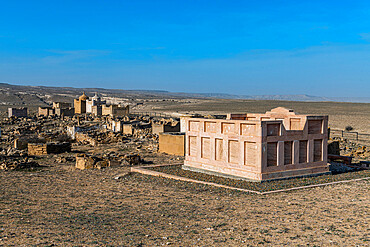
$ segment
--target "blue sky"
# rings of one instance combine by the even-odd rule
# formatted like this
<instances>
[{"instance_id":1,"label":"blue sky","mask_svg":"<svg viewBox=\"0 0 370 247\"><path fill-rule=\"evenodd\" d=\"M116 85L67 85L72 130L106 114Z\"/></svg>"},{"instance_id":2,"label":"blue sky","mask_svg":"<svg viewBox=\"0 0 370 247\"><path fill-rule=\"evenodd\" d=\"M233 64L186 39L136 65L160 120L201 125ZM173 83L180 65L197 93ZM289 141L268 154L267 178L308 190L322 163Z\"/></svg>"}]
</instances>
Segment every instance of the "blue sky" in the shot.
<instances>
[{"instance_id":1,"label":"blue sky","mask_svg":"<svg viewBox=\"0 0 370 247\"><path fill-rule=\"evenodd\" d=\"M28 85L37 85L116 88L125 89L158 89L181 92L205 92L253 95L272 94L305 94L321 96L338 96L365 97L370 95L370 1L217 1L180 1L172 0L140 1L111 0L69 1L36 1L0 0L0 82Z\"/></svg>"}]
</instances>

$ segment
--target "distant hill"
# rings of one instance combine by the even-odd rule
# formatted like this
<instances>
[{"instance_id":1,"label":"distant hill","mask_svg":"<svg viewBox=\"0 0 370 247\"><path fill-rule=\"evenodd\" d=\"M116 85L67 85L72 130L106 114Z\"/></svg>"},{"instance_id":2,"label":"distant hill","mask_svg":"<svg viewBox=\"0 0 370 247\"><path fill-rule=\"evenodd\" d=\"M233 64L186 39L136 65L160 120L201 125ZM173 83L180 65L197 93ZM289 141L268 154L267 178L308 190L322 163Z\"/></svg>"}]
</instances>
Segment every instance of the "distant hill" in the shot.
<instances>
[{"instance_id":1,"label":"distant hill","mask_svg":"<svg viewBox=\"0 0 370 247\"><path fill-rule=\"evenodd\" d=\"M312 102L322 101L353 102L370 103L370 97L321 97L302 94L303 95L240 95L217 93L192 93L170 92L162 90L128 90L116 89L94 88L51 87L41 86L32 86L14 85L6 83L0 83L0 105L15 105L20 106L24 105L44 106L49 104L54 101L73 102L73 99L76 98L84 92L90 96L93 96L96 92L103 96L111 97L124 98L128 100L162 99L165 98L209 98L232 99L266 100L300 101L314 101Z\"/></svg>"},{"instance_id":2,"label":"distant hill","mask_svg":"<svg viewBox=\"0 0 370 247\"><path fill-rule=\"evenodd\" d=\"M313 96L307 95L242 95L222 94L202 94L206 97L222 98L229 99L243 99L264 100L275 100L294 101L331 101L331 99L324 97Z\"/></svg>"},{"instance_id":3,"label":"distant hill","mask_svg":"<svg viewBox=\"0 0 370 247\"><path fill-rule=\"evenodd\" d=\"M313 96L304 94L294 95L239 95L219 93L174 93L166 92L170 95L176 95L197 97L208 98L232 99L239 99L262 100L267 100L290 101L300 101L315 102L330 101L339 102L370 103L370 97L327 97Z\"/></svg>"}]
</instances>

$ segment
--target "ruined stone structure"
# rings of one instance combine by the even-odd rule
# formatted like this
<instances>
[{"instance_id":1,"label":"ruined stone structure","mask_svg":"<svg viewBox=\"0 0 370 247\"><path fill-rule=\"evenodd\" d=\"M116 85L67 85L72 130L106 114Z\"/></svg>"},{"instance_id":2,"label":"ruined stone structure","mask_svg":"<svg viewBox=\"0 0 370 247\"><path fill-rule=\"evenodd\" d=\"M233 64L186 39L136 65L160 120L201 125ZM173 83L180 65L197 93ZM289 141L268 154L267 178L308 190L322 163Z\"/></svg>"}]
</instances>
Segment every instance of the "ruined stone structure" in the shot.
<instances>
[{"instance_id":1,"label":"ruined stone structure","mask_svg":"<svg viewBox=\"0 0 370 247\"><path fill-rule=\"evenodd\" d=\"M92 115L97 116L102 116L102 105L94 105L96 106L92 106L92 110L91 111Z\"/></svg>"},{"instance_id":2,"label":"ruined stone structure","mask_svg":"<svg viewBox=\"0 0 370 247\"><path fill-rule=\"evenodd\" d=\"M86 113L86 102L88 99L88 98L85 94L84 92L83 95L80 96L79 99L74 99L74 102L75 114L81 114Z\"/></svg>"},{"instance_id":3,"label":"ruined stone structure","mask_svg":"<svg viewBox=\"0 0 370 247\"><path fill-rule=\"evenodd\" d=\"M104 116L109 115L115 117L121 117L129 115L129 105L125 106L115 105L102 105L102 115Z\"/></svg>"},{"instance_id":4,"label":"ruined stone structure","mask_svg":"<svg viewBox=\"0 0 370 247\"><path fill-rule=\"evenodd\" d=\"M79 99L74 99L75 114L91 113L92 114L96 116L106 116L108 115L114 117L119 117L128 116L129 114L129 106L112 105L108 105L107 106L106 101L101 100L101 99L96 93L95 96L90 99L83 92L83 95L79 97Z\"/></svg>"},{"instance_id":5,"label":"ruined stone structure","mask_svg":"<svg viewBox=\"0 0 370 247\"><path fill-rule=\"evenodd\" d=\"M159 135L159 133L164 132L179 132L180 130L180 122L170 122L168 123L153 123L152 126L152 133L155 134Z\"/></svg>"},{"instance_id":6,"label":"ruined stone structure","mask_svg":"<svg viewBox=\"0 0 370 247\"><path fill-rule=\"evenodd\" d=\"M53 153L56 154L60 153L69 152L71 151L71 143L67 142L63 142L63 143L38 143L28 143L28 155L38 156L45 155Z\"/></svg>"},{"instance_id":7,"label":"ruined stone structure","mask_svg":"<svg viewBox=\"0 0 370 247\"><path fill-rule=\"evenodd\" d=\"M75 134L78 132L82 132L82 131L79 127L73 126L67 126L66 131L68 136L70 136L72 140L75 140Z\"/></svg>"},{"instance_id":8,"label":"ruined stone structure","mask_svg":"<svg viewBox=\"0 0 370 247\"><path fill-rule=\"evenodd\" d=\"M8 108L8 115L9 119L11 117L27 117L28 115L28 109L24 107L22 108Z\"/></svg>"},{"instance_id":9,"label":"ruined stone structure","mask_svg":"<svg viewBox=\"0 0 370 247\"><path fill-rule=\"evenodd\" d=\"M104 168L109 167L119 166L120 164L118 161L106 159L99 157L92 156L88 156L85 154L83 155L77 155L76 157L76 161L75 168L83 170L86 169L91 169L95 168L100 169Z\"/></svg>"},{"instance_id":10,"label":"ruined stone structure","mask_svg":"<svg viewBox=\"0 0 370 247\"><path fill-rule=\"evenodd\" d=\"M53 102L53 104L54 114L58 116L73 116L75 112L75 109L73 108L71 103L61 102Z\"/></svg>"},{"instance_id":11,"label":"ruined stone structure","mask_svg":"<svg viewBox=\"0 0 370 247\"><path fill-rule=\"evenodd\" d=\"M98 142L93 138L88 135L88 133L79 132L75 132L75 139L77 142L93 146L97 146L98 144Z\"/></svg>"},{"instance_id":12,"label":"ruined stone structure","mask_svg":"<svg viewBox=\"0 0 370 247\"><path fill-rule=\"evenodd\" d=\"M119 120L111 120L107 127L110 130L114 132L132 135L140 133L150 133L152 124L150 122L146 122L134 121L130 122Z\"/></svg>"},{"instance_id":13,"label":"ruined stone structure","mask_svg":"<svg viewBox=\"0 0 370 247\"><path fill-rule=\"evenodd\" d=\"M86 103L86 113L92 113L96 116L101 116L102 105L105 105L106 103L106 101L101 100L101 99L96 93L95 96L90 99L92 100L87 100ZM94 111L93 109L94 107Z\"/></svg>"},{"instance_id":14,"label":"ruined stone structure","mask_svg":"<svg viewBox=\"0 0 370 247\"><path fill-rule=\"evenodd\" d=\"M113 132L117 132L122 133L123 131L123 129L124 121L116 120L112 120L110 123L109 127Z\"/></svg>"},{"instance_id":15,"label":"ruined stone structure","mask_svg":"<svg viewBox=\"0 0 370 247\"><path fill-rule=\"evenodd\" d=\"M122 124L121 127L121 133L131 135L135 134L134 133L134 125L129 123L125 124Z\"/></svg>"},{"instance_id":16,"label":"ruined stone structure","mask_svg":"<svg viewBox=\"0 0 370 247\"><path fill-rule=\"evenodd\" d=\"M74 108L72 108L70 103L60 102L53 102L53 106L51 107L39 107L38 110L38 115L41 116L51 116L55 115L60 116L73 116L74 114Z\"/></svg>"},{"instance_id":17,"label":"ruined stone structure","mask_svg":"<svg viewBox=\"0 0 370 247\"><path fill-rule=\"evenodd\" d=\"M52 106L54 109L59 108L61 109L72 108L72 104L71 103L63 102L53 102L53 106Z\"/></svg>"},{"instance_id":18,"label":"ruined stone structure","mask_svg":"<svg viewBox=\"0 0 370 247\"><path fill-rule=\"evenodd\" d=\"M24 140L18 138L14 140L14 148L17 149L22 150L27 149L28 145L28 143Z\"/></svg>"},{"instance_id":19,"label":"ruined stone structure","mask_svg":"<svg viewBox=\"0 0 370 247\"><path fill-rule=\"evenodd\" d=\"M177 132L170 132L166 133L162 132L160 133L159 134L159 152L175 155L179 155L183 156L185 153L185 133Z\"/></svg>"},{"instance_id":20,"label":"ruined stone structure","mask_svg":"<svg viewBox=\"0 0 370 247\"><path fill-rule=\"evenodd\" d=\"M73 108L55 108L54 111L55 115L60 116L73 116L75 112L75 109Z\"/></svg>"},{"instance_id":21,"label":"ruined stone structure","mask_svg":"<svg viewBox=\"0 0 370 247\"><path fill-rule=\"evenodd\" d=\"M39 107L38 110L38 115L41 116L47 116L54 115L55 113L53 108L51 107Z\"/></svg>"},{"instance_id":22,"label":"ruined stone structure","mask_svg":"<svg viewBox=\"0 0 370 247\"><path fill-rule=\"evenodd\" d=\"M328 116L319 116L299 115L288 109L279 107L263 114L229 114L227 119L207 119L186 117L182 119L186 133L186 141L185 160L183 168L186 169L233 177L258 181L328 173L327 156L327 139Z\"/></svg>"}]
</instances>

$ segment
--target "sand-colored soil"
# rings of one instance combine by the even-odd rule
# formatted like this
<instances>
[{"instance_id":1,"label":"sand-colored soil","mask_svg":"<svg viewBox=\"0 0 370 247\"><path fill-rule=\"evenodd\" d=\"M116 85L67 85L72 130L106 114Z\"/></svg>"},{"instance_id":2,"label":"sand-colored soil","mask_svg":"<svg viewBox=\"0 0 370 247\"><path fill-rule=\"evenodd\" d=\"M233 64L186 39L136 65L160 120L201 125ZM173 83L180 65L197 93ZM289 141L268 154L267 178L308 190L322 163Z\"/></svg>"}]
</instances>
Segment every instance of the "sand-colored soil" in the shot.
<instances>
[{"instance_id":1,"label":"sand-colored soil","mask_svg":"<svg viewBox=\"0 0 370 247\"><path fill-rule=\"evenodd\" d=\"M120 179L114 179L117 175L129 173L129 167L108 168L101 170L74 170L73 163L65 164L54 164L55 157L46 157L43 162L47 167L34 171L0 171L0 246L160 246L164 245L181 246L370 246L370 214L369 180L268 195L255 195L202 185L137 174L129 174ZM356 131L370 133L370 104L282 102L274 101L208 100L193 100L189 103L167 102L147 105L148 110L174 112L226 113L231 112L262 112L278 106L290 107L303 114L329 114L330 127L341 128L351 124ZM179 162L178 157L163 156L148 151L144 158L146 162L157 164L167 162ZM109 152L110 148L119 148L112 144L100 148L100 152ZM81 146L80 151L94 151L89 148ZM131 150L122 148L122 152L131 152Z\"/></svg>"},{"instance_id":2,"label":"sand-colored soil","mask_svg":"<svg viewBox=\"0 0 370 247\"><path fill-rule=\"evenodd\" d=\"M269 195L254 195L173 180L136 174L130 174L118 180L114 179L116 175L128 172L129 167L111 168L100 170L76 170L67 164L57 164L38 171L28 172L22 171L0 172L0 245L7 246L159 246L163 245L184 246L367 246L369 242L369 208L370 202L368 181L357 182Z\"/></svg>"},{"instance_id":3,"label":"sand-colored soil","mask_svg":"<svg viewBox=\"0 0 370 247\"><path fill-rule=\"evenodd\" d=\"M193 100L188 103L176 102L155 103L154 108L159 111L180 112L184 113L186 112L208 114L244 113L263 113L273 108L281 106L289 108L300 114L329 115L329 126L333 128L343 129L347 126L352 126L355 131L361 132L370 133L370 103L350 103L328 102L304 102L282 101L269 101L263 100L259 101L251 100L239 100L209 99L207 100Z\"/></svg>"}]
</instances>

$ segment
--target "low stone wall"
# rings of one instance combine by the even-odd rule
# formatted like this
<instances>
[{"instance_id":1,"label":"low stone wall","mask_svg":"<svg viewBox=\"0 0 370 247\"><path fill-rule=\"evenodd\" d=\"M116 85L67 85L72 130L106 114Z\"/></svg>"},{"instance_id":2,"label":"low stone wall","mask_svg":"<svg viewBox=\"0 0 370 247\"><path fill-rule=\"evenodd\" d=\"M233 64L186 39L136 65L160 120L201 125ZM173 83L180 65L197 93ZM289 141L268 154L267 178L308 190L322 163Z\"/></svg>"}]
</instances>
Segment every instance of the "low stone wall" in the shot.
<instances>
[{"instance_id":1,"label":"low stone wall","mask_svg":"<svg viewBox=\"0 0 370 247\"><path fill-rule=\"evenodd\" d=\"M50 154L54 153L55 154L67 152L70 152L71 150L71 144L67 142L62 142L64 143L28 143L28 155L34 156L38 156Z\"/></svg>"},{"instance_id":2,"label":"low stone wall","mask_svg":"<svg viewBox=\"0 0 370 247\"><path fill-rule=\"evenodd\" d=\"M47 155L47 144L38 144L28 143L28 155L35 156Z\"/></svg>"}]
</instances>

